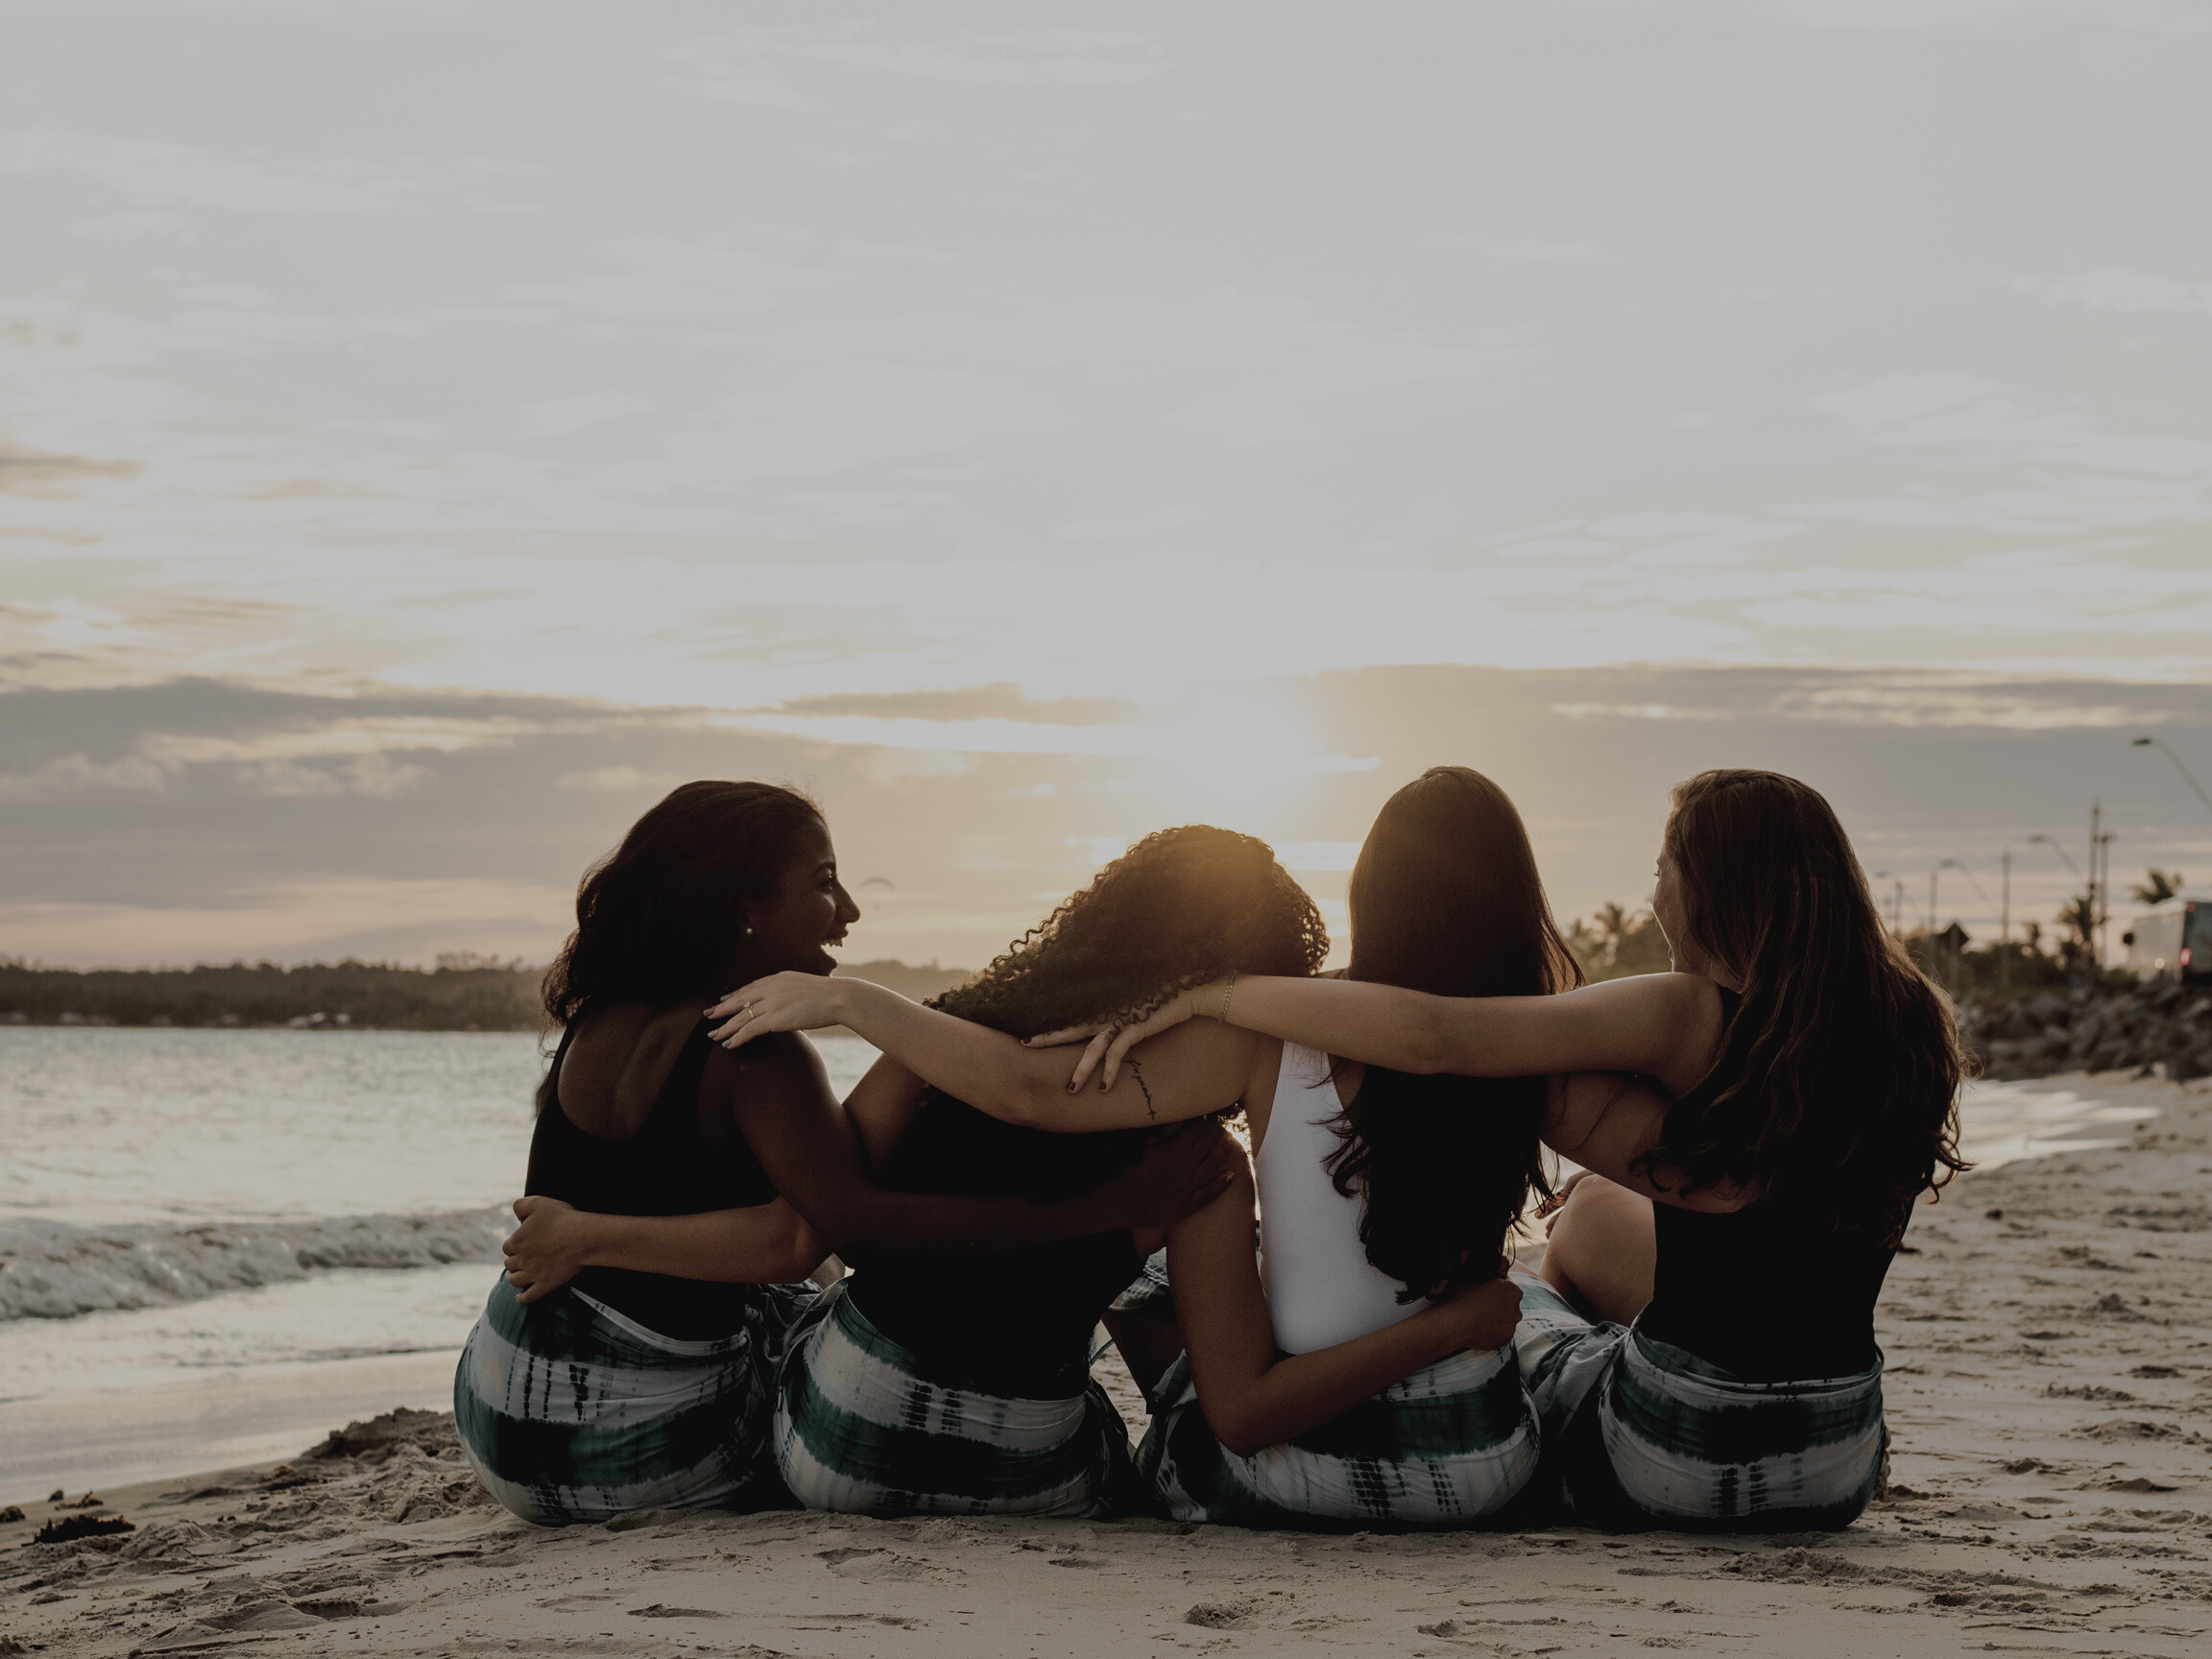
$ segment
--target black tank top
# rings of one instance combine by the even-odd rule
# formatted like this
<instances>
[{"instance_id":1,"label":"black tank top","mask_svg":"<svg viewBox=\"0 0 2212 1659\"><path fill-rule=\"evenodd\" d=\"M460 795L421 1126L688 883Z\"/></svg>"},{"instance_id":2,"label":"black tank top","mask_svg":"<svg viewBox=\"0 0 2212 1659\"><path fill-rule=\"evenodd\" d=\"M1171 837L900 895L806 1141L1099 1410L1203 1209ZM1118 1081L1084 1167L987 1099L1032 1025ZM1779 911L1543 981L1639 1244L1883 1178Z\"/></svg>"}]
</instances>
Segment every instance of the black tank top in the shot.
<instances>
[{"instance_id":1,"label":"black tank top","mask_svg":"<svg viewBox=\"0 0 2212 1659\"><path fill-rule=\"evenodd\" d=\"M883 1334L918 1355L931 1381L1004 1397L1068 1400L1082 1392L1089 1380L1089 1339L1101 1314L1142 1265L1127 1230L1014 1251L960 1257L920 1251L871 1253L851 1281L854 1305ZM881 1180L887 1190L1052 1198L1086 1190L1131 1161L1142 1148L1142 1133L1059 1135L1007 1125L932 1089Z\"/></svg>"},{"instance_id":2,"label":"black tank top","mask_svg":"<svg viewBox=\"0 0 2212 1659\"><path fill-rule=\"evenodd\" d=\"M1656 1247L1655 1293L1640 1319L1644 1332L1749 1381L1773 1382L1847 1376L1865 1371L1876 1359L1872 1313L1894 1252L1887 1246L1838 1237L1761 1202L1731 1214L1700 1213L1655 1203ZM1724 1029L1736 1017L1741 996L1721 988Z\"/></svg>"},{"instance_id":3,"label":"black tank top","mask_svg":"<svg viewBox=\"0 0 2212 1659\"><path fill-rule=\"evenodd\" d=\"M686 1040L646 1118L635 1134L619 1141L588 1134L571 1121L559 1104L559 1075L575 1027L565 1033L541 1089L525 1192L561 1199L582 1211L631 1215L674 1215L767 1204L779 1195L737 1130L709 1139L700 1123L699 1088L711 1048L708 1022L702 1022ZM682 1340L711 1340L733 1333L740 1324L748 1287L611 1267L588 1267L571 1282L573 1287L660 1334Z\"/></svg>"}]
</instances>

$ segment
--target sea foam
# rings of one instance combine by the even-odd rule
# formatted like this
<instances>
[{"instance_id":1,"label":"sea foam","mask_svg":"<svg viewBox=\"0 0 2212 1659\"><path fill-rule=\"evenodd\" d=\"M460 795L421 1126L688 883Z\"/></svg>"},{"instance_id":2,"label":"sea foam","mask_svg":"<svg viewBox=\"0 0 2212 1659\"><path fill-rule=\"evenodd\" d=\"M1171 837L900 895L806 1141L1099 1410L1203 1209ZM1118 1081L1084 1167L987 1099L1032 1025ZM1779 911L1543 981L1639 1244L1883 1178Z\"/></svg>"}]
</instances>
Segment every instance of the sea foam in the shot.
<instances>
[{"instance_id":1,"label":"sea foam","mask_svg":"<svg viewBox=\"0 0 2212 1659\"><path fill-rule=\"evenodd\" d=\"M218 1223L169 1229L151 1226L81 1227L50 1222L0 1223L0 1322L29 1317L63 1319L96 1311L177 1304L258 1286L301 1280L321 1269L406 1269L459 1262L499 1261L501 1240L515 1224L511 1210L495 1208L414 1215L376 1214L305 1221Z\"/></svg>"}]
</instances>

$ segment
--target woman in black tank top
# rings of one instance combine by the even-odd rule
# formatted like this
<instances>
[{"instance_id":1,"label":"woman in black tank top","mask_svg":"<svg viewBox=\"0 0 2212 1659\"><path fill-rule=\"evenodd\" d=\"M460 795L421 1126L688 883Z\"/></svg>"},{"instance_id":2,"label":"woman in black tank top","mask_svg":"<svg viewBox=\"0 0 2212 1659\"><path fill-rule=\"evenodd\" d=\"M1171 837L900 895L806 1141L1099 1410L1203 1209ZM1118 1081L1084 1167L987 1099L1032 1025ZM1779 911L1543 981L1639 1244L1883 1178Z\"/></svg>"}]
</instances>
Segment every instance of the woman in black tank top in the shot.
<instances>
[{"instance_id":1,"label":"woman in black tank top","mask_svg":"<svg viewBox=\"0 0 2212 1659\"><path fill-rule=\"evenodd\" d=\"M1613 981L1551 998L1437 998L1370 983L1246 978L1186 990L1129 1030L1072 1027L1045 1041L1093 1038L1075 1077L1111 1076L1129 1046L1196 1013L1365 1063L1416 1072L1554 1076L1547 1142L1589 1170L1552 1224L1542 1278L1525 1276L1522 1355L1577 1513L1608 1524L1743 1527L1847 1525L1873 1495L1884 1443L1872 1309L1915 1201L1965 1166L1957 1150L1957 1094L1964 1070L1949 1003L1883 926L1862 869L1827 802L1802 782L1766 771L1709 771L1676 787L1652 905L1671 947L1675 973ZM1599 1070L1647 1077L1664 1093L1597 1091L1570 1075Z\"/></svg>"},{"instance_id":2,"label":"woman in black tank top","mask_svg":"<svg viewBox=\"0 0 2212 1659\"><path fill-rule=\"evenodd\" d=\"M700 1013L721 989L765 970L828 974L833 946L859 913L840 883L827 828L812 804L790 790L758 783L697 782L679 788L645 816L580 887L576 929L545 978L545 1008L565 1032L543 1088L510 1265L470 1336L455 1381L461 1440L489 1489L518 1515L544 1523L595 1519L639 1507L788 1504L766 1447L775 1378L789 1344L816 1316L820 1291L804 1278L833 1248L858 1254L894 1244L957 1254L1044 1246L1115 1228L1165 1224L1225 1188L1232 1149L1194 1135L1062 1200L879 1189L870 1177L857 1135L803 1037L737 1055L712 1046ZM569 1247L577 1210L600 1211L620 1261Z\"/></svg>"}]
</instances>

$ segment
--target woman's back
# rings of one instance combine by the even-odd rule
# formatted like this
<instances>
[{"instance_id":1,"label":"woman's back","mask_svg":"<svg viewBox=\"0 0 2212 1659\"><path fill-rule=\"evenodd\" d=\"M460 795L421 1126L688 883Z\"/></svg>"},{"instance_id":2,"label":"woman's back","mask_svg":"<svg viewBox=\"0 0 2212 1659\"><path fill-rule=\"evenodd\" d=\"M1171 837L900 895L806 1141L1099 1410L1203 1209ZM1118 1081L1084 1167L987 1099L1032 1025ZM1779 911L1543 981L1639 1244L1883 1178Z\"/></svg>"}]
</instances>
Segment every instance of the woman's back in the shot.
<instances>
[{"instance_id":1,"label":"woman's back","mask_svg":"<svg viewBox=\"0 0 2212 1659\"><path fill-rule=\"evenodd\" d=\"M1653 1205L1656 1248L1653 1293L1640 1319L1644 1333L1751 1382L1852 1376L1864 1371L1877 1360L1872 1313L1894 1252L1879 1230L1842 1230L1782 1206L1759 1202L1734 1212L1702 1213L1669 1204ZM1741 1011L1740 994L1719 986L1724 1034Z\"/></svg>"},{"instance_id":2,"label":"woman's back","mask_svg":"<svg viewBox=\"0 0 2212 1659\"><path fill-rule=\"evenodd\" d=\"M855 1306L885 1334L920 1356L937 1377L961 1379L980 1392L1025 1398L1069 1398L1082 1391L1088 1380L1089 1339L1103 1310L1135 1276L1142 1262L1124 1230L1008 1252L960 1257L923 1251L878 1252L860 1263L851 1290ZM1128 1132L1069 1137L1010 1126L931 1089L882 1177L887 1189L1054 1198L1085 1190L1135 1159L1143 1137Z\"/></svg>"},{"instance_id":3,"label":"woman's back","mask_svg":"<svg viewBox=\"0 0 2212 1659\"><path fill-rule=\"evenodd\" d=\"M1402 1285L1370 1264L1359 1233L1365 1199L1337 1191L1326 1164L1344 1144L1334 1125L1341 1108L1329 1055L1286 1042L1267 1124L1254 1162L1261 1210L1262 1277L1278 1347L1288 1354L1305 1354L1370 1334L1418 1311L1423 1303L1399 1303Z\"/></svg>"},{"instance_id":4,"label":"woman's back","mask_svg":"<svg viewBox=\"0 0 2212 1659\"><path fill-rule=\"evenodd\" d=\"M541 1089L525 1190L592 1212L636 1215L676 1215L770 1203L778 1194L726 1109L703 1085L713 1048L705 1022L694 1019L665 1061L669 1018L593 1032L592 1088L562 1090L581 1028L569 1028ZM727 1335L740 1325L749 1287L615 1268L591 1267L577 1275L572 1287L662 1335L701 1340ZM648 1071L665 1063L665 1077L639 1099L620 1100L616 1078L637 1087L634 1060Z\"/></svg>"}]
</instances>

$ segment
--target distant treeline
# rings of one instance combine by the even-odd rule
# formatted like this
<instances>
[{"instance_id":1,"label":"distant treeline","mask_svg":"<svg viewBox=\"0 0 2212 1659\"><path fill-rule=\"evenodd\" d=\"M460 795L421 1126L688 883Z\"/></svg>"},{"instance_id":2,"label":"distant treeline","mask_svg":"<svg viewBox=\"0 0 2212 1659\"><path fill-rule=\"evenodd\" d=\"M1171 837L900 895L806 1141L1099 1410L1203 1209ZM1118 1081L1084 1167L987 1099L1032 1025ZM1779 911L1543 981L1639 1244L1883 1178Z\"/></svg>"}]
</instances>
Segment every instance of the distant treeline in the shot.
<instances>
[{"instance_id":1,"label":"distant treeline","mask_svg":"<svg viewBox=\"0 0 2212 1659\"><path fill-rule=\"evenodd\" d=\"M1976 994L2011 994L2071 987L2133 984L2133 975L2120 970L2095 968L2082 918L2069 911L2059 918L2073 929L2053 940L2041 924L2027 922L2010 943L1994 941L1975 949L1962 935L1910 929L1901 939L1911 958L1957 998ZM1618 903L1604 905L1592 918L1575 920L1567 929L1568 942L1592 982L1671 971L1671 955L1662 928L1648 910L1632 913Z\"/></svg>"},{"instance_id":2,"label":"distant treeline","mask_svg":"<svg viewBox=\"0 0 2212 1659\"><path fill-rule=\"evenodd\" d=\"M443 956L432 969L353 961L285 968L270 963L150 970L65 970L0 958L0 1024L520 1031L540 1028L539 968L469 954ZM920 998L960 982L966 973L886 960L838 970Z\"/></svg>"}]
</instances>

